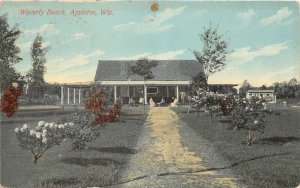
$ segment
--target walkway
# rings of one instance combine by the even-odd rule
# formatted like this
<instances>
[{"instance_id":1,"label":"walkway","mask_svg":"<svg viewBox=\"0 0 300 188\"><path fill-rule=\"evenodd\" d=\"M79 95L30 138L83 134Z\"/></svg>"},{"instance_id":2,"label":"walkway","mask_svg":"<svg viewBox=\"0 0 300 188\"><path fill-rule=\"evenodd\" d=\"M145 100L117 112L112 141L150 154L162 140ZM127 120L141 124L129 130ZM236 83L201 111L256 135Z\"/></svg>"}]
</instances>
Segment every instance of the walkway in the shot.
<instances>
[{"instance_id":1,"label":"walkway","mask_svg":"<svg viewBox=\"0 0 300 188\"><path fill-rule=\"evenodd\" d=\"M203 169L207 169L201 156L197 155L188 148L183 146L179 129L181 127L181 123L176 113L169 108L151 108L149 111L149 115L145 123L145 128L143 133L140 138L137 149L138 153L134 155L128 166L128 169L123 174L119 182L124 182L119 186L126 187L236 187L236 185L232 178L223 176L215 171L211 171L194 173L177 173L179 172L196 171Z\"/></svg>"}]
</instances>

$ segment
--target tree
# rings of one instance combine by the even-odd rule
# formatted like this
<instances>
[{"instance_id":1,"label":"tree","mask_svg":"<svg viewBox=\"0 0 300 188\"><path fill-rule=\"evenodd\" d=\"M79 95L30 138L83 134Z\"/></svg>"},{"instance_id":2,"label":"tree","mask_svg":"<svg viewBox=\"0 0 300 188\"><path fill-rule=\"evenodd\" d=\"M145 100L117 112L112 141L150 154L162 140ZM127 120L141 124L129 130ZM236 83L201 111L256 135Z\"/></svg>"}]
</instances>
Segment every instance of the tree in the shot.
<instances>
[{"instance_id":1,"label":"tree","mask_svg":"<svg viewBox=\"0 0 300 188\"><path fill-rule=\"evenodd\" d=\"M15 43L21 33L17 25L11 28L9 28L9 24L7 22L7 14L5 14L0 16L0 66L0 90L4 88L5 87L9 87L14 82L18 81L20 77L20 75L18 74L13 66L15 64L22 60L22 59L23 58L19 57L20 49Z\"/></svg>"},{"instance_id":2,"label":"tree","mask_svg":"<svg viewBox=\"0 0 300 188\"><path fill-rule=\"evenodd\" d=\"M244 80L241 87L239 89L239 96L242 97L246 97L246 93L251 87L250 83L246 80Z\"/></svg>"},{"instance_id":3,"label":"tree","mask_svg":"<svg viewBox=\"0 0 300 188\"><path fill-rule=\"evenodd\" d=\"M209 76L224 69L226 64L225 64L227 53L228 55L228 47L227 42L223 39L222 38L223 36L218 34L218 27L214 28L214 29L210 26L208 29L204 28L204 32L200 35L200 38L203 43L203 47L202 52L194 51L193 52L197 60L203 67L205 81L207 86Z\"/></svg>"},{"instance_id":4,"label":"tree","mask_svg":"<svg viewBox=\"0 0 300 188\"><path fill-rule=\"evenodd\" d=\"M263 90L265 90L269 88L265 85L263 85L259 88Z\"/></svg>"},{"instance_id":5,"label":"tree","mask_svg":"<svg viewBox=\"0 0 300 188\"><path fill-rule=\"evenodd\" d=\"M31 87L32 85L32 90L31 97L35 98L36 97L40 97L42 96L44 91L45 91L46 84L44 79L44 75L46 71L46 69L45 65L47 61L45 56L48 51L49 47L45 46L44 45L42 36L38 35L37 35L32 45L31 50L31 55L33 63L32 66L32 82Z\"/></svg>"},{"instance_id":6,"label":"tree","mask_svg":"<svg viewBox=\"0 0 300 188\"><path fill-rule=\"evenodd\" d=\"M158 62L153 60L151 61L150 61L146 58L140 58L136 63L135 65L130 65L129 67L129 71L130 75L137 75L143 78L144 82L144 93L146 90L146 80L149 80L154 78L153 72L150 70L158 65ZM145 104L147 99L146 99L144 95L144 104L143 102L144 109L144 113L145 111Z\"/></svg>"},{"instance_id":7,"label":"tree","mask_svg":"<svg viewBox=\"0 0 300 188\"><path fill-rule=\"evenodd\" d=\"M207 85L207 80L205 76L204 72L200 71L202 72L200 72L195 76L193 78L192 87L192 91L194 92L198 90L200 89L198 88L205 88Z\"/></svg>"}]
</instances>

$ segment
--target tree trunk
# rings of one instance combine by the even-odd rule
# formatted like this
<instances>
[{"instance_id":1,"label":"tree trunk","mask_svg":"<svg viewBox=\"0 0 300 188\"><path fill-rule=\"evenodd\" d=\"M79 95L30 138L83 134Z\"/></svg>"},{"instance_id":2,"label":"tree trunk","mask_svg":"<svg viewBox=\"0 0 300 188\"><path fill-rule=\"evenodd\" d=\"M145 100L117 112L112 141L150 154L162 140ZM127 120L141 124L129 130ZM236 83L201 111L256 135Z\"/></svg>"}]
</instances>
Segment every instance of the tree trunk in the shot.
<instances>
[{"instance_id":1,"label":"tree trunk","mask_svg":"<svg viewBox=\"0 0 300 188\"><path fill-rule=\"evenodd\" d=\"M38 156L39 155L35 155L33 156L34 164L37 164Z\"/></svg>"},{"instance_id":2,"label":"tree trunk","mask_svg":"<svg viewBox=\"0 0 300 188\"><path fill-rule=\"evenodd\" d=\"M144 97L143 105L144 115L145 113L145 109L146 99L147 101L145 93L146 89L146 85L145 81L147 80L144 80L144 91L143 95L144 93L143 99Z\"/></svg>"}]
</instances>

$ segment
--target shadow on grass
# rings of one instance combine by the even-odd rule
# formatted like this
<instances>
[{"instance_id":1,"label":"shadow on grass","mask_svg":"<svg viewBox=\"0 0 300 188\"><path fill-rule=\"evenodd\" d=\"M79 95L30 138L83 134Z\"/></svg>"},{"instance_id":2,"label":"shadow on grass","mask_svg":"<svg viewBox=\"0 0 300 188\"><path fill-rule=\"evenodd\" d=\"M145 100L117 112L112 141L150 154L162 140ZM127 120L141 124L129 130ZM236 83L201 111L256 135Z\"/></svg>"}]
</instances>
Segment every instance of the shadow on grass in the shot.
<instances>
[{"instance_id":1,"label":"shadow on grass","mask_svg":"<svg viewBox=\"0 0 300 188\"><path fill-rule=\"evenodd\" d=\"M222 123L231 123L233 121L230 119L220 119L219 122Z\"/></svg>"},{"instance_id":2,"label":"shadow on grass","mask_svg":"<svg viewBox=\"0 0 300 188\"><path fill-rule=\"evenodd\" d=\"M92 150L101 152L112 153L128 154L133 154L137 153L136 150L121 146L117 146L119 147L93 147L88 148L88 150Z\"/></svg>"},{"instance_id":3,"label":"shadow on grass","mask_svg":"<svg viewBox=\"0 0 300 188\"><path fill-rule=\"evenodd\" d=\"M296 137L270 137L268 138L263 138L260 140L262 144L284 144L290 142L300 142L300 138Z\"/></svg>"},{"instance_id":4,"label":"shadow on grass","mask_svg":"<svg viewBox=\"0 0 300 188\"><path fill-rule=\"evenodd\" d=\"M67 158L60 160L64 163L67 164L78 165L83 167L87 167L92 165L97 166L108 166L112 164L116 165L117 166L121 164L121 163L115 160L104 158L92 158L90 159L77 157L73 157L71 158Z\"/></svg>"},{"instance_id":5,"label":"shadow on grass","mask_svg":"<svg viewBox=\"0 0 300 188\"><path fill-rule=\"evenodd\" d=\"M40 183L41 187L62 187L74 185L81 183L81 181L76 178L62 178L60 179L56 178L52 178L54 179L49 179L45 181Z\"/></svg>"}]
</instances>

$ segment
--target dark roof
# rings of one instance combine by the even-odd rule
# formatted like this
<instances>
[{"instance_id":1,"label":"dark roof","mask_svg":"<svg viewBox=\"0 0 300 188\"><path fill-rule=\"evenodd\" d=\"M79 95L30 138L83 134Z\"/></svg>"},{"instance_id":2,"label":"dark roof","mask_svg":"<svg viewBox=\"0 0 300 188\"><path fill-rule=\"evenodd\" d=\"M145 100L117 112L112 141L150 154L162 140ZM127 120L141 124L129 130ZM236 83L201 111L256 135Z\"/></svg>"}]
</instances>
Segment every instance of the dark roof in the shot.
<instances>
[{"instance_id":1,"label":"dark roof","mask_svg":"<svg viewBox=\"0 0 300 188\"><path fill-rule=\"evenodd\" d=\"M182 81L191 80L193 76L202 71L202 67L198 61L194 60L158 60L158 66L152 69L154 76L152 80L163 81L171 80L178 81ZM94 81L119 81L128 80L128 69L128 65L134 65L137 61L129 61L99 60L98 65ZM140 77L135 75L129 77L130 80L144 80Z\"/></svg>"},{"instance_id":2,"label":"dark roof","mask_svg":"<svg viewBox=\"0 0 300 188\"><path fill-rule=\"evenodd\" d=\"M251 93L272 93L275 91L273 90L249 90L246 92Z\"/></svg>"}]
</instances>

